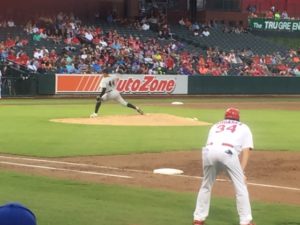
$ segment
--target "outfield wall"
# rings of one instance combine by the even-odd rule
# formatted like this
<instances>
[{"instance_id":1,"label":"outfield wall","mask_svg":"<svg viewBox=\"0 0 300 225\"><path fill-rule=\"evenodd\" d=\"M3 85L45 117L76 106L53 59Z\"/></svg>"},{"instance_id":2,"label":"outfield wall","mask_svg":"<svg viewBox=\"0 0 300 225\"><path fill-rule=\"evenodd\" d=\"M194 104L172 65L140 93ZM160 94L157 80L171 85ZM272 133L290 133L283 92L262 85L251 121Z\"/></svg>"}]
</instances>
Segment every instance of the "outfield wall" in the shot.
<instances>
[{"instance_id":1,"label":"outfield wall","mask_svg":"<svg viewBox=\"0 0 300 225\"><path fill-rule=\"evenodd\" d=\"M248 95L258 95L262 94L277 95L300 95L300 77L252 77L230 76L223 77L205 76L164 75L121 75L121 79L117 89L122 93L128 95L153 95L157 94L162 95ZM59 83L58 76L53 74L39 75L26 79L18 77L2 78L2 97L10 97L54 95L69 95L96 94L98 91L101 75L58 75L64 77L62 83Z\"/></svg>"},{"instance_id":2,"label":"outfield wall","mask_svg":"<svg viewBox=\"0 0 300 225\"><path fill-rule=\"evenodd\" d=\"M300 77L261 77L223 76L219 77L209 76L195 76L173 75L121 75L121 79L118 86L119 91L124 94L146 94L150 95L157 94L169 95L176 94L188 94L192 95L211 94L243 94L247 95L256 94L300 94ZM88 93L97 93L99 84L95 86L97 87L92 90L86 91ZM80 88L76 91L71 93L84 93ZM79 75L84 76L88 81L88 75ZM56 93L62 94L62 92L57 92L57 88ZM81 86L83 87L83 82L81 82ZM160 84L165 81L163 85ZM58 85L56 81L56 86Z\"/></svg>"},{"instance_id":3,"label":"outfield wall","mask_svg":"<svg viewBox=\"0 0 300 225\"><path fill-rule=\"evenodd\" d=\"M225 77L201 76L190 76L188 83L188 94L192 95L205 94L239 94L246 95L269 94L300 94L300 77L253 77L229 76Z\"/></svg>"}]
</instances>

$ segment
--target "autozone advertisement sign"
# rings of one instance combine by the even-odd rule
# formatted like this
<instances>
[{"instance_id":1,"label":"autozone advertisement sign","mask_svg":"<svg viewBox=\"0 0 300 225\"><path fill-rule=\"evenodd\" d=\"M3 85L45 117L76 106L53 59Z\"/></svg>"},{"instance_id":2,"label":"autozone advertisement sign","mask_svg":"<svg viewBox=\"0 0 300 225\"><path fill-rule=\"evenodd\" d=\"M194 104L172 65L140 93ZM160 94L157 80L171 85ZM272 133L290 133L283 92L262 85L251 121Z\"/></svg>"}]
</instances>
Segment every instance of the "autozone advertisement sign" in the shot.
<instances>
[{"instance_id":1,"label":"autozone advertisement sign","mask_svg":"<svg viewBox=\"0 0 300 225\"><path fill-rule=\"evenodd\" d=\"M117 85L117 90L124 94L187 94L188 80L186 76L174 75L120 75ZM56 74L56 94L69 93L95 93L99 92L100 82L103 76L93 74L89 75L67 74Z\"/></svg>"}]
</instances>

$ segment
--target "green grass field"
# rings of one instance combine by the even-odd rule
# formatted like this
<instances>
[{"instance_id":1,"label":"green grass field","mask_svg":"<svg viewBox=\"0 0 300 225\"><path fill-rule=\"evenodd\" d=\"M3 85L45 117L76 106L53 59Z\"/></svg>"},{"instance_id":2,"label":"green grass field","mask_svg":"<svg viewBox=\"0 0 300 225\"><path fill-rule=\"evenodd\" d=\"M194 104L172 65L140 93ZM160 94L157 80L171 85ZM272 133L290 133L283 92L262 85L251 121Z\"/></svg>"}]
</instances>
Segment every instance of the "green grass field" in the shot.
<instances>
[{"instance_id":1,"label":"green grass field","mask_svg":"<svg viewBox=\"0 0 300 225\"><path fill-rule=\"evenodd\" d=\"M18 100L0 100L0 152L19 155L46 157L122 154L184 150L193 150L198 151L205 142L209 127L135 127L97 126L65 124L49 122L51 118L86 117L94 110L94 99L69 99L65 100L53 99L42 100L38 99L24 99ZM170 225L191 224L193 211L197 193L182 193L95 184L24 175L2 169L0 173L1 187L0 204L12 201L22 202L28 206L36 213L39 225ZM300 140L298 132L300 121L300 112L296 110L244 109L241 113L242 120L250 126L254 135L255 146L257 150L280 150L300 152ZM132 103L142 106L145 112L158 113L167 113L185 117L197 118L204 121L214 123L223 118L224 109L205 108L201 109L192 108L188 109L171 105L155 106L155 103L178 101L173 99L130 99ZM259 202L253 202L253 215L258 225L300 225L299 206L292 206ZM236 212L233 199L214 198L208 223L210 225L231 225L238 224ZM216 99L202 99L178 99L184 102L221 102L263 102L290 101L300 105L300 100L296 98L286 99L278 99L274 98L266 99ZM134 114L134 111L113 103L104 103L101 109L102 115L125 114Z\"/></svg>"}]
</instances>

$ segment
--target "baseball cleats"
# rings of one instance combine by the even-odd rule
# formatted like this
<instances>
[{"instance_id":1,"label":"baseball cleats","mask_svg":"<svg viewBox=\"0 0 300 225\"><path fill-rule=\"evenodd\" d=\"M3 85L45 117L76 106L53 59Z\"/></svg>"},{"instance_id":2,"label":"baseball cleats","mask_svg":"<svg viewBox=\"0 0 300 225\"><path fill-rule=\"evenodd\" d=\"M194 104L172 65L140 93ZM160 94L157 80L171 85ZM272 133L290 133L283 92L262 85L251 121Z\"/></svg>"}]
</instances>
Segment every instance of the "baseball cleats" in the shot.
<instances>
[{"instance_id":1,"label":"baseball cleats","mask_svg":"<svg viewBox=\"0 0 300 225\"><path fill-rule=\"evenodd\" d=\"M144 115L144 112L138 107L136 107L137 112L142 115Z\"/></svg>"},{"instance_id":2,"label":"baseball cleats","mask_svg":"<svg viewBox=\"0 0 300 225\"><path fill-rule=\"evenodd\" d=\"M96 113L92 113L90 116L90 118L95 118L99 115Z\"/></svg>"},{"instance_id":3,"label":"baseball cleats","mask_svg":"<svg viewBox=\"0 0 300 225\"><path fill-rule=\"evenodd\" d=\"M204 221L194 220L193 223L193 225L205 225L205 222Z\"/></svg>"}]
</instances>

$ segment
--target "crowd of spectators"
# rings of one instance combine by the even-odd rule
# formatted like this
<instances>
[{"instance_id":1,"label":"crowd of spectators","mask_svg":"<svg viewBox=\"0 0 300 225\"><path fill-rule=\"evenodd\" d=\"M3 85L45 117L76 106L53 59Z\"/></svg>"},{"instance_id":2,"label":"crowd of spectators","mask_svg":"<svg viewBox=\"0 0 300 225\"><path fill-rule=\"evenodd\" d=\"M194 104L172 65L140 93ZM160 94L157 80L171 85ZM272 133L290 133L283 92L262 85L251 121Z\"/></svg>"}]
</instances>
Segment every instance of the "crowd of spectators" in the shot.
<instances>
[{"instance_id":1,"label":"crowd of spectators","mask_svg":"<svg viewBox=\"0 0 300 225\"><path fill-rule=\"evenodd\" d=\"M210 28L214 28L217 24L216 25L215 21L211 21L210 23L202 24L196 21L192 23L188 17L183 17L178 21L179 25L184 27L188 30L192 32L194 36L205 37L211 36L210 35Z\"/></svg>"},{"instance_id":2,"label":"crowd of spectators","mask_svg":"<svg viewBox=\"0 0 300 225\"><path fill-rule=\"evenodd\" d=\"M215 47L209 48L204 52L194 53L186 51L184 43L174 40L170 40L162 43L156 38L141 39L137 36L131 35L124 36L114 29L104 32L100 25L87 25L73 15L61 13L53 17L44 17L34 22L29 20L23 28L27 35L23 37L7 35L6 40L0 42L1 61L8 61L34 72L45 73L50 72L71 74L76 73L84 74L93 73L100 73L105 67L122 74L168 74L225 76L229 75L248 76L300 76L300 51L291 50L285 54L278 52L267 55L256 55L250 49L234 50L226 52ZM156 17L143 18L138 22L139 26L134 22L129 25L134 26L142 32L144 24L157 24L159 38L161 29L165 29L170 32L164 17ZM26 47L32 42L35 47L31 56L27 51ZM211 29L211 24L206 24L203 31ZM189 20L185 20L183 26L187 26ZM43 46L39 43L48 43ZM190 23L190 27L194 26Z\"/></svg>"},{"instance_id":3,"label":"crowd of spectators","mask_svg":"<svg viewBox=\"0 0 300 225\"><path fill-rule=\"evenodd\" d=\"M297 19L299 18L291 17L289 16L287 11L285 10L281 11L277 9L276 8L274 5L270 7L271 8L265 11L258 11L256 5L250 5L248 6L249 18L264 18L278 20L288 20L286 19L292 20Z\"/></svg>"}]
</instances>

